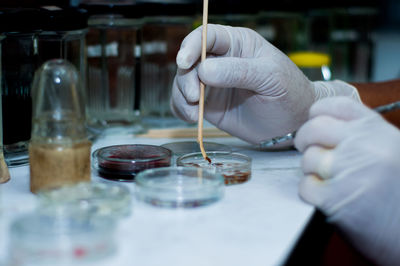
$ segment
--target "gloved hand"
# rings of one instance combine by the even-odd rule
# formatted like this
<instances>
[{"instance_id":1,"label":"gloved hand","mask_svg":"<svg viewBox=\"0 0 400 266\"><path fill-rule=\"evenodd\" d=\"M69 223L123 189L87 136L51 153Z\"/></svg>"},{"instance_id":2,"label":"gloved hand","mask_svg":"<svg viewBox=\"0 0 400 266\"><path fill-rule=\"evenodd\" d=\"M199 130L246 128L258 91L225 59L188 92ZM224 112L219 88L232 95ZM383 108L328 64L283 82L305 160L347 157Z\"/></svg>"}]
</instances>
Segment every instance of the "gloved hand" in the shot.
<instances>
[{"instance_id":1,"label":"gloved hand","mask_svg":"<svg viewBox=\"0 0 400 266\"><path fill-rule=\"evenodd\" d=\"M294 142L297 149L304 152L303 156L302 165L305 177L300 184L299 191L301 197L306 201L314 205L326 214L329 221L337 225L348 236L350 241L367 257L379 264L386 265L398 265L400 261L400 164L400 131L382 118L379 114L363 105L342 97L335 97L323 99L313 105L310 110L310 120L303 125L298 131Z\"/></svg>"},{"instance_id":2,"label":"gloved hand","mask_svg":"<svg viewBox=\"0 0 400 266\"><path fill-rule=\"evenodd\" d=\"M299 68L284 54L251 29L208 24L207 44L208 58L198 66L201 53L201 26L190 33L183 41L177 56L178 70L174 82L171 100L171 107L176 116L189 122L194 122L198 121L199 79L207 85L204 112L204 118L217 127L248 142L256 144L274 137L284 135L298 129L307 119L308 110L312 103L319 99L327 96L342 95L358 98L357 90L352 86L341 81L325 82L310 82Z\"/></svg>"}]
</instances>

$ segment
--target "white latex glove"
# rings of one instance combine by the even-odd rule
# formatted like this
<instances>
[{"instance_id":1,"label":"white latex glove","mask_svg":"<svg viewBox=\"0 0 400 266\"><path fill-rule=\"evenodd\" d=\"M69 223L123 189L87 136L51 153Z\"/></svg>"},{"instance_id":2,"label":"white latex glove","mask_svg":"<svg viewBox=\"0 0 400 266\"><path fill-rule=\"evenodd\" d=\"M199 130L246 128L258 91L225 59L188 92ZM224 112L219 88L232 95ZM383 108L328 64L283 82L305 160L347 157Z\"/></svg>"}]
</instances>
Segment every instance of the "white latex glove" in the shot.
<instances>
[{"instance_id":1,"label":"white latex glove","mask_svg":"<svg viewBox=\"0 0 400 266\"><path fill-rule=\"evenodd\" d=\"M299 187L299 193L304 200L314 205L327 215L329 221L337 225L348 236L350 241L367 257L379 264L386 265L399 265L400 261L400 131L395 127L384 120L379 114L363 105L342 97L334 97L320 100L310 108L310 120L303 125L297 133L294 144L299 151L304 152L302 165L305 176Z\"/></svg>"},{"instance_id":2,"label":"white latex glove","mask_svg":"<svg viewBox=\"0 0 400 266\"><path fill-rule=\"evenodd\" d=\"M325 82L310 82L299 68L284 54L251 29L208 24L207 44L208 58L198 66L201 50L201 26L190 33L183 41L177 56L178 71L174 81L171 102L171 107L176 116L189 122L194 122L198 121L199 77L207 86L205 103L204 118L217 127L235 136L254 144L277 136L284 135L298 129L307 119L308 110L312 103L319 99L327 96L342 95L358 98L357 90L352 86L341 81Z\"/></svg>"}]
</instances>

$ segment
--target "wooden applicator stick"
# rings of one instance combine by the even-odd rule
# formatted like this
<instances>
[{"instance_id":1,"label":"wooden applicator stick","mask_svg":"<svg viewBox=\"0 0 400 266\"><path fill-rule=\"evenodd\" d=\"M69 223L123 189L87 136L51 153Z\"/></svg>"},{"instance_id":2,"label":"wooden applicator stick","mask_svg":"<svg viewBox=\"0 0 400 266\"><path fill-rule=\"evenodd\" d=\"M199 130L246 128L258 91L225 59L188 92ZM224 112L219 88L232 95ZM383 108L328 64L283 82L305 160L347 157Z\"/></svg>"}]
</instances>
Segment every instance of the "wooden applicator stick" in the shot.
<instances>
[{"instance_id":1,"label":"wooden applicator stick","mask_svg":"<svg viewBox=\"0 0 400 266\"><path fill-rule=\"evenodd\" d=\"M205 85L204 83L200 81L200 92L199 105L198 128L198 132L197 141L199 144L202 155L210 164L211 162L212 161L208 158L204 149L203 140L203 127L204 107L205 89ZM208 9L208 0L203 0L203 12L202 33L201 56L201 62L203 62L206 58L207 36L207 31Z\"/></svg>"}]
</instances>

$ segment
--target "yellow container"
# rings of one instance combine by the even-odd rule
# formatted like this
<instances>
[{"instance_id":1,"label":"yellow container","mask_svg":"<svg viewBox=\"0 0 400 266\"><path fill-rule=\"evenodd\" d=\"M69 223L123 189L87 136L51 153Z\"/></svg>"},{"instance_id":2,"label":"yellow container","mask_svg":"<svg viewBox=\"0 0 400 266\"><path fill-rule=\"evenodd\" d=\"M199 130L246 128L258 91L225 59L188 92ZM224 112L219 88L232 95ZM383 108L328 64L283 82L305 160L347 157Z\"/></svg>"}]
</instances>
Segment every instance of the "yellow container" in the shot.
<instances>
[{"instance_id":1,"label":"yellow container","mask_svg":"<svg viewBox=\"0 0 400 266\"><path fill-rule=\"evenodd\" d=\"M303 72L310 80L331 80L331 73L330 68L331 58L329 54L319 52L307 51L302 51L298 52L294 52L287 55Z\"/></svg>"}]
</instances>

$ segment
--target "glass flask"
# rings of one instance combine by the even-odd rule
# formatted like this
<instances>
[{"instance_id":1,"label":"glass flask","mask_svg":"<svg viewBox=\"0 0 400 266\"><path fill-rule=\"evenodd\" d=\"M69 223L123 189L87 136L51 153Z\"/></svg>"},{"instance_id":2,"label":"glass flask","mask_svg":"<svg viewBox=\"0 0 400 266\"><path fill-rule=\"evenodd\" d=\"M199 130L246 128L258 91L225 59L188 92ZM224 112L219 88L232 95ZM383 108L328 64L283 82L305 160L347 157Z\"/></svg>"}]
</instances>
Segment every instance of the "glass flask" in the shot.
<instances>
[{"instance_id":1,"label":"glass flask","mask_svg":"<svg viewBox=\"0 0 400 266\"><path fill-rule=\"evenodd\" d=\"M177 69L176 64L176 56L178 52L182 41L193 29L193 25L195 21L196 7L194 1L140 1L145 18L141 32L141 51L140 100L139 104L140 108L140 114L145 125L150 128L161 128L172 127L183 124L183 122L174 117L170 109L170 99L173 81Z\"/></svg>"},{"instance_id":2,"label":"glass flask","mask_svg":"<svg viewBox=\"0 0 400 266\"><path fill-rule=\"evenodd\" d=\"M67 61L62 59L53 59L46 62L36 71L32 89L33 108L32 131L29 149L30 175L30 189L34 193L44 189L50 189L72 184L90 181L91 177L91 166L90 161L91 143L87 137L85 122L85 105L84 90L75 67Z\"/></svg>"},{"instance_id":3,"label":"glass flask","mask_svg":"<svg viewBox=\"0 0 400 266\"><path fill-rule=\"evenodd\" d=\"M134 4L109 5L94 4L90 5L81 5L83 9L87 10L89 17L88 23L89 29L86 39L87 45L87 59L88 65L87 69L88 121L89 127L100 134L109 129L118 129L117 133L121 133L135 134L143 131L140 121L138 113L135 109L135 105L137 81L137 61L139 54L138 50L137 37L142 21L140 9Z\"/></svg>"}]
</instances>

